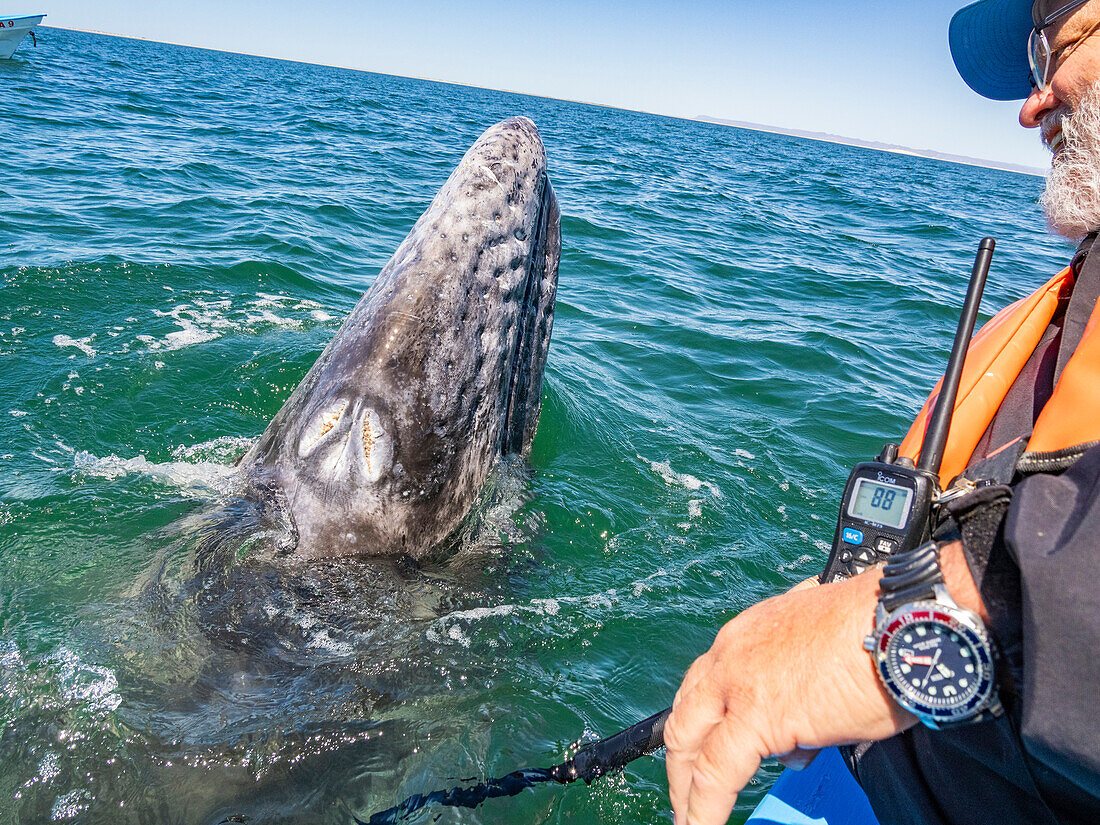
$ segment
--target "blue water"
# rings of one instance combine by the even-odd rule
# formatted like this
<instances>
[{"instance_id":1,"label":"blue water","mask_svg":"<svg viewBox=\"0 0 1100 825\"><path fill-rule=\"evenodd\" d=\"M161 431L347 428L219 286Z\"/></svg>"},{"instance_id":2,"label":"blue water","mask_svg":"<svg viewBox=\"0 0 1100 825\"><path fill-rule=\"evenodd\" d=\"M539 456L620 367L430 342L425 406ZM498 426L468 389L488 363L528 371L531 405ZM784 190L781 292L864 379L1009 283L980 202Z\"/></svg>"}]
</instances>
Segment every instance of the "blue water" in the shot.
<instances>
[{"instance_id":1,"label":"blue water","mask_svg":"<svg viewBox=\"0 0 1100 825\"><path fill-rule=\"evenodd\" d=\"M991 234L999 241L983 314L1023 295L1066 263L1069 247L1043 234L1036 177L582 104L44 28L37 45L0 64L0 357L0 822L347 822L454 780L558 762L578 742L609 734L669 704L684 670L736 611L820 570L848 467L901 436L945 362L977 240ZM221 568L196 562L202 513L226 493L232 463L258 436L475 138L493 122L522 113L539 125L562 210L561 280L539 429L529 462L502 465L481 505L484 517L453 557L417 569L353 560L272 568L242 553ZM441 823L671 822L660 756L587 787L544 787L470 811L442 811ZM743 821L779 770L769 763L739 800L733 821Z\"/></svg>"}]
</instances>

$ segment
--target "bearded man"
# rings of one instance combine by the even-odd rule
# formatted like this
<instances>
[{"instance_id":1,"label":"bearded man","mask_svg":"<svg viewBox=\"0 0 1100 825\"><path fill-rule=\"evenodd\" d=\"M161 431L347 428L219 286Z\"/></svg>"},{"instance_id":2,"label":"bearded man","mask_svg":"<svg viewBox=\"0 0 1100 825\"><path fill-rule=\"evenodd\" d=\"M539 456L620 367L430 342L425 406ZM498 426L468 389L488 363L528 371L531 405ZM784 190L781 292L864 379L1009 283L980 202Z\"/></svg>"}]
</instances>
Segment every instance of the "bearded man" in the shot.
<instances>
[{"instance_id":1,"label":"bearded man","mask_svg":"<svg viewBox=\"0 0 1100 825\"><path fill-rule=\"evenodd\" d=\"M934 540L846 580L795 589L754 606L723 627L712 647L686 674L665 731L670 794L678 825L721 825L763 758L776 754L791 766L807 765L820 747L839 745L882 825L1100 823L1100 444L1100 250L1090 255L1100 222L1100 0L981 0L957 11L950 25L950 45L960 75L977 93L995 100L1025 99L1019 121L1039 133L1054 155L1043 203L1051 230L1082 243L1070 266L985 326L970 348L971 391L955 405L986 404L968 443L953 423L948 446L964 473L941 481L955 495L938 507ZM921 419L910 433L920 445Z\"/></svg>"}]
</instances>

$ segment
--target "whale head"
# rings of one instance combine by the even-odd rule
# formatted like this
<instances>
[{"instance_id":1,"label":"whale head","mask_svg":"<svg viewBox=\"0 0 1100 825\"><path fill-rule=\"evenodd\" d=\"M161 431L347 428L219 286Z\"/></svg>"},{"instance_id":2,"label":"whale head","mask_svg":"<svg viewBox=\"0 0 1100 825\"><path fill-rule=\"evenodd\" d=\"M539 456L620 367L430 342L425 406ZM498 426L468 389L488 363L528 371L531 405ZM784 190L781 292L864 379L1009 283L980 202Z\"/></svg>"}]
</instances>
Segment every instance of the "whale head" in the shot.
<instances>
[{"instance_id":1,"label":"whale head","mask_svg":"<svg viewBox=\"0 0 1100 825\"><path fill-rule=\"evenodd\" d=\"M306 556L355 554L424 556L463 521L500 456L528 451L538 419L543 374L552 327L560 250L560 214L547 173L545 149L533 122L515 117L490 128L472 146L291 396L242 460L239 467L257 490L275 491L286 504L297 534L295 553Z\"/></svg>"}]
</instances>

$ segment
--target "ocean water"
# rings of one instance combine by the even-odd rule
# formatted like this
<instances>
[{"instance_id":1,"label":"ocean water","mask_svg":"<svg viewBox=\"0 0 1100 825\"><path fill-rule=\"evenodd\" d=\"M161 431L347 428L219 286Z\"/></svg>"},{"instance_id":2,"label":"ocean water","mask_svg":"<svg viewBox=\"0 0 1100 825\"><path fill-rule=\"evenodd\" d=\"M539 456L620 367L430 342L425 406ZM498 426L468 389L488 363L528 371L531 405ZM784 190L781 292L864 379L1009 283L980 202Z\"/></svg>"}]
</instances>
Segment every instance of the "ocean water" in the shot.
<instances>
[{"instance_id":1,"label":"ocean water","mask_svg":"<svg viewBox=\"0 0 1100 825\"><path fill-rule=\"evenodd\" d=\"M560 760L581 742L607 735L668 705L685 669L737 611L818 571L826 557L847 468L901 437L945 361L978 239L998 238L982 319L1064 266L1070 248L1045 235L1037 206L1038 177L521 95L45 28L0 70L0 717L0 822L347 823L419 791ZM199 561L205 513L230 491L233 462L262 431L474 139L493 122L522 113L539 125L563 215L559 295L539 429L530 459L502 464L456 552L422 567L350 558L308 565L258 563L243 536L234 559ZM420 821L479 823L671 823L663 761L656 755L589 786L543 787L474 810L428 811ZM733 821L742 822L779 772L770 762L740 797Z\"/></svg>"}]
</instances>

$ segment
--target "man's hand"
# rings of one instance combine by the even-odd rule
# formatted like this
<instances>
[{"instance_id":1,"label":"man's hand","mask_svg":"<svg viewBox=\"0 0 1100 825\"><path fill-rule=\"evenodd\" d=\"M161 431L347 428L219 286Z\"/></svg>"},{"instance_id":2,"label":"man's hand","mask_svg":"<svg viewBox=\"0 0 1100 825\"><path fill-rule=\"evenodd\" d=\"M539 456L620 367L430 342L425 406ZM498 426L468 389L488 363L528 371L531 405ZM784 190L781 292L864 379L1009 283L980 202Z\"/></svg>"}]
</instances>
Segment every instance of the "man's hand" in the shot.
<instances>
[{"instance_id":1,"label":"man's hand","mask_svg":"<svg viewBox=\"0 0 1100 825\"><path fill-rule=\"evenodd\" d=\"M807 761L808 751L825 746L885 738L911 726L916 720L892 701L878 680L870 657L861 644L872 627L880 570L871 570L845 582L809 588L799 586L784 594L759 603L724 625L711 649L691 666L677 695L665 731L670 792L677 825L721 825L727 821L739 791L752 778L764 757L788 755L796 762Z\"/></svg>"}]
</instances>

